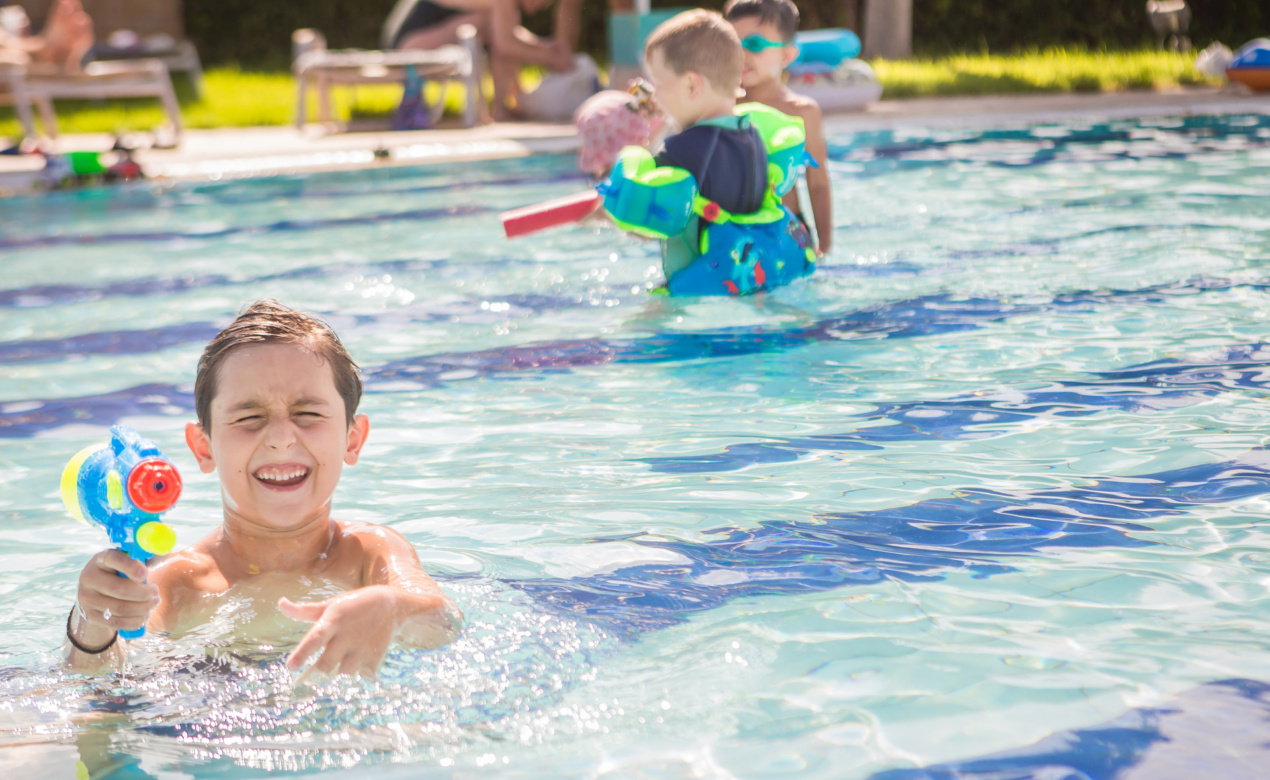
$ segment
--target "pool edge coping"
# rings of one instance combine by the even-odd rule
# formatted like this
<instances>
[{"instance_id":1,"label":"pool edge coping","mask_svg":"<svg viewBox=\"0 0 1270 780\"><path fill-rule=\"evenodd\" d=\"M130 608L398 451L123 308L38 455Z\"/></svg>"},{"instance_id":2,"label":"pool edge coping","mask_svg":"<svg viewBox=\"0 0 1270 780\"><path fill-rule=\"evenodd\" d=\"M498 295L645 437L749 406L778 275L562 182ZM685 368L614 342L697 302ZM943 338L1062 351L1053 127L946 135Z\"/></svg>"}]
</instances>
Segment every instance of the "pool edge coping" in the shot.
<instances>
[{"instance_id":1,"label":"pool edge coping","mask_svg":"<svg viewBox=\"0 0 1270 780\"><path fill-rule=\"evenodd\" d=\"M179 149L149 149L135 155L148 177L158 181L206 181L438 163L466 162L575 152L579 143L572 124L491 124L475 128L398 132L329 132L330 127L301 131L291 127L231 128L187 131L185 143ZM1270 93L1258 94L1228 86L1155 91L935 97L882 100L861 111L825 115L827 133L868 131L904 127L972 127L999 124L1028 124L1078 119L1270 113ZM0 158L0 197L37 193L43 163L38 156ZM113 139L109 134L65 135L55 145L57 151L109 149Z\"/></svg>"}]
</instances>

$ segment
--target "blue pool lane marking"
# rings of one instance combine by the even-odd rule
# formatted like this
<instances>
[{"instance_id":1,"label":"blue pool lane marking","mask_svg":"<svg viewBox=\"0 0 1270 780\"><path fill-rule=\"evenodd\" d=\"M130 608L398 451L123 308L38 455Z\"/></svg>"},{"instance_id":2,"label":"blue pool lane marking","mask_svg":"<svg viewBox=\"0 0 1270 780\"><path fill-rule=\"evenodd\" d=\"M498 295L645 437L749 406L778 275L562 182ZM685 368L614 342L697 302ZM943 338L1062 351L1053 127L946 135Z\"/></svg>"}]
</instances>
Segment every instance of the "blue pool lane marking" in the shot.
<instances>
[{"instance_id":1,"label":"blue pool lane marking","mask_svg":"<svg viewBox=\"0 0 1270 780\"><path fill-rule=\"evenodd\" d=\"M180 277L141 277L100 285L50 284L0 290L0 308L27 309L102 300L119 297L142 297L161 296L214 287L239 286L256 287L274 282L304 279L339 279L355 274L371 277L386 274L394 276L457 268L472 268L470 257L458 261L443 259L404 259L365 263L341 263L302 267L282 272L252 276L232 276L224 274L203 274ZM932 272L931 268L893 259L884 263L857 265L818 266L817 274L836 278L906 276L916 276ZM483 298L489 302L517 299L536 301L536 308L549 311L594 305L582 291L570 296L527 293ZM505 257L482 259L479 264L483 274L492 268L516 265L539 266L541 261ZM608 299L622 297L611 292L604 295Z\"/></svg>"},{"instance_id":2,"label":"blue pool lane marking","mask_svg":"<svg viewBox=\"0 0 1270 780\"><path fill-rule=\"evenodd\" d=\"M137 416L167 416L188 415L194 412L192 385L180 386L169 384L152 383L135 386L114 392L69 398L28 401L0 402L0 438L27 438L66 425L81 424L107 427L126 417Z\"/></svg>"},{"instance_id":3,"label":"blue pool lane marking","mask_svg":"<svg viewBox=\"0 0 1270 780\"><path fill-rule=\"evenodd\" d=\"M823 514L808 520L768 520L752 528L727 527L706 533L719 538L707 541L647 538L639 534L593 540L597 542L623 541L677 553L684 562L643 564L576 578L550 578L506 581L554 610L595 621L605 629L634 639L640 632L668 627L733 600L780 594L812 593L887 580L916 582L942 579L955 570L982 577L1012 570L1010 559L1060 548L1127 548L1156 546L1129 533L1152 531L1152 523L1197 507L1231 502L1270 493L1270 450L1252 450L1236 459L1132 477L1108 477L1088 486L1032 491L964 490L953 496L872 511Z\"/></svg>"},{"instance_id":4,"label":"blue pool lane marking","mask_svg":"<svg viewBox=\"0 0 1270 780\"><path fill-rule=\"evenodd\" d=\"M720 454L646 460L658 471L685 473L733 470L751 464L789 462L812 450L874 449L889 441L931 438L952 439L989 435L983 426L1019 422L1049 414L1076 416L1109 408L1133 412L1199 403L1224 389L1265 390L1265 370L1270 361L1270 345L1235 345L1209 361L1160 361L1100 374L1102 381L1059 383L1063 390L1025 392L1021 409L1011 409L987 396L972 401L965 399L889 404L856 419L892 423L846 433L734 445ZM111 425L127 415L185 415L194 409L190 386L153 383L112 392L69 398L0 402L0 438L25 438L69 424ZM510 371L554 367L530 350L520 353L496 350L497 362L492 365L474 359L483 353L469 353L467 359L434 362L431 387L450 381ZM364 372L368 389L388 393L396 371L371 367ZM1079 392L1083 387L1097 387L1097 394ZM595 365L604 362L605 354L594 355ZM937 412L938 416L919 416L922 410ZM416 374L407 386L412 390L419 380ZM998 415L990 421L979 416Z\"/></svg>"},{"instance_id":5,"label":"blue pool lane marking","mask_svg":"<svg viewBox=\"0 0 1270 780\"><path fill-rule=\"evenodd\" d=\"M1047 416L1071 418L1087 416L1114 409L1134 413L1193 405L1233 389L1264 392L1270 384L1270 345L1257 344L1232 346L1210 362L1162 360L1114 371L1096 373L1087 381L1060 381L1041 391L1010 391L940 400L886 404L869 413L850 416L861 423L884 423L847 432L796 437L773 437L726 446L722 452L688 456L639 459L658 473L712 473L734 471L754 465L788 463L815 452L876 450L888 443L903 441L984 439L1009 432L1008 425L1030 422Z\"/></svg>"},{"instance_id":6,"label":"blue pool lane marking","mask_svg":"<svg viewBox=\"0 0 1270 780\"><path fill-rule=\"evenodd\" d=\"M1205 780L1260 780L1267 777L1270 753L1270 683L1246 679L1231 679L1202 684L1156 707L1134 709L1106 723L1088 728L1057 732L1030 746L963 761L945 763L918 769L891 769L872 774L868 780Z\"/></svg>"},{"instance_id":7,"label":"blue pool lane marking","mask_svg":"<svg viewBox=\"0 0 1270 780\"><path fill-rule=\"evenodd\" d=\"M456 374L468 377L535 370L556 371L615 363L654 363L723 358L788 351L824 341L912 338L974 330L1016 316L1088 310L1109 305L1158 305L1184 296L1235 289L1266 289L1270 286L1200 278L1181 283L1155 285L1141 289L1086 291L1057 295L1045 302L1023 303L940 294L881 304L841 316L791 328L743 327L696 332L669 332L641 338L558 340L474 352L433 354L387 362L367 372L372 392L376 383L390 383L395 389L406 383L422 388L437 387Z\"/></svg>"},{"instance_id":8,"label":"blue pool lane marking","mask_svg":"<svg viewBox=\"0 0 1270 780\"><path fill-rule=\"evenodd\" d=\"M918 136L891 129L853 133L849 144L830 143L828 151L831 161L857 163L863 167L854 176L882 176L898 169L916 169L954 165L963 163L1004 168L1032 167L1067 161L1078 162L1101 160L1185 159L1204 153L1256 150L1270 146L1270 138L1263 131L1270 126L1270 116L1262 114L1194 116L1164 125L1149 125L1137 120L1102 122L1083 128L1066 127L1061 135L1054 132L1061 124L990 130L954 131ZM1118 146L1111 150L1104 148L1109 142Z\"/></svg>"},{"instance_id":9,"label":"blue pool lane marking","mask_svg":"<svg viewBox=\"0 0 1270 780\"><path fill-rule=\"evenodd\" d=\"M1086 310L1111 304L1154 305L1187 296L1238 289L1270 290L1270 282L1236 282L1220 279L1198 278L1137 289L1083 291L1058 295L1045 302L1016 303L994 299L966 298L944 293L875 305L855 312L791 328L752 326L697 332L674 332L629 339L576 339L534 343L473 352L431 354L389 362L366 370L367 382L412 382L422 387L440 387L455 370L483 376L529 370L561 370L614 363L681 361L787 351L823 341L908 338L978 329L1015 316ZM73 335L62 339L0 342L0 362L33 362L53 360L66 355L92 355L94 344L103 344L102 354L140 354L180 344L179 334L155 340L149 330L119 331ZM589 306L574 298L532 295L486 297L482 302L505 302L537 312ZM357 324L373 326L381 322L399 326L407 319L391 315L356 315ZM25 289L27 297L72 296L75 291L51 287ZM206 341L200 336L210 323L188 323L185 341L191 343ZM306 268L277 274L270 278L303 278L324 273L322 268ZM438 312L418 317L421 322L453 320L455 312ZM130 290L135 282L121 282L119 286Z\"/></svg>"},{"instance_id":10,"label":"blue pool lane marking","mask_svg":"<svg viewBox=\"0 0 1270 780\"><path fill-rule=\"evenodd\" d=\"M146 354L189 343L208 342L220 332L222 326L209 322L174 323L160 328L137 330L100 331L53 339L0 342L0 365L61 360L71 356L98 355L125 355Z\"/></svg>"},{"instance_id":11,"label":"blue pool lane marking","mask_svg":"<svg viewBox=\"0 0 1270 780\"><path fill-rule=\"evenodd\" d=\"M96 286L76 285L37 285L0 291L0 308L28 309L103 300L118 297L144 297L169 295L218 286L239 286L254 287L280 281L319 279L338 279L356 275L373 278L383 274L396 275L428 272L458 265L452 261L408 259L368 263L349 263L302 267L281 272L255 276L232 276L221 274L207 274L182 277L145 277ZM582 296L567 297L528 293L486 297L480 300L489 302L508 301L539 310L548 311L576 307L583 304ZM539 262L504 258L496 261L481 261L482 268L519 264L536 266Z\"/></svg>"},{"instance_id":12,"label":"blue pool lane marking","mask_svg":"<svg viewBox=\"0 0 1270 780\"><path fill-rule=\"evenodd\" d=\"M159 231L131 233L87 234L73 233L0 239L0 251L48 247L185 240L209 240L234 236L255 235L303 230L307 231L400 221L433 220L488 213L491 209L480 206L454 206L445 208L419 209L351 217L305 220L285 220L263 225L249 225L202 232Z\"/></svg>"}]
</instances>

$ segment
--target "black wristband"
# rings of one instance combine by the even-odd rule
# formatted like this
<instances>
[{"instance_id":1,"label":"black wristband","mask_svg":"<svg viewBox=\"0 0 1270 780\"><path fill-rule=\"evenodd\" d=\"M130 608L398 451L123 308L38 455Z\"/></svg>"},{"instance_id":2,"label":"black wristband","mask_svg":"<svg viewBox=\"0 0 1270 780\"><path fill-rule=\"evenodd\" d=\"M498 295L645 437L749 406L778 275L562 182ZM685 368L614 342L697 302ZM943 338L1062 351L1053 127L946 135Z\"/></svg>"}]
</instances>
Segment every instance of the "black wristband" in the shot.
<instances>
[{"instance_id":1,"label":"black wristband","mask_svg":"<svg viewBox=\"0 0 1270 780\"><path fill-rule=\"evenodd\" d=\"M72 610L68 614L66 632L67 637L71 644L78 650L84 653L92 655L98 655L105 652L113 646L118 639L119 635L117 630L109 642L98 650L90 649L80 644L73 635L71 628L72 619L74 612L78 605L72 605Z\"/></svg>"}]
</instances>

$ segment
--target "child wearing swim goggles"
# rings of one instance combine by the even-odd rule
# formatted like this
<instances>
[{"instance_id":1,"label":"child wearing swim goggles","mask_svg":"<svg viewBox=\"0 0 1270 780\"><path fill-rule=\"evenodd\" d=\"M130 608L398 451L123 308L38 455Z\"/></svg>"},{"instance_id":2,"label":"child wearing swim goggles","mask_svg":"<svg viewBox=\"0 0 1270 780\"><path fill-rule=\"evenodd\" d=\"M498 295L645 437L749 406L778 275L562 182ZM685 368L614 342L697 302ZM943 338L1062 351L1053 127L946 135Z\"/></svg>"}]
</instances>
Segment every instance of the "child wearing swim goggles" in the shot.
<instances>
[{"instance_id":1,"label":"child wearing swim goggles","mask_svg":"<svg viewBox=\"0 0 1270 780\"><path fill-rule=\"evenodd\" d=\"M813 99L795 93L784 84L783 72L799 55L794 40L799 22L799 13L792 0L730 0L724 7L723 15L736 31L744 51L744 63L741 75L741 86L745 93L744 100L765 104L782 112L803 119L806 135L806 149L818 166L805 170L806 187L814 221L817 253L822 255L830 250L833 238L832 192L827 172L827 147L820 107ZM783 203L804 222L796 189L784 195Z\"/></svg>"}]
</instances>

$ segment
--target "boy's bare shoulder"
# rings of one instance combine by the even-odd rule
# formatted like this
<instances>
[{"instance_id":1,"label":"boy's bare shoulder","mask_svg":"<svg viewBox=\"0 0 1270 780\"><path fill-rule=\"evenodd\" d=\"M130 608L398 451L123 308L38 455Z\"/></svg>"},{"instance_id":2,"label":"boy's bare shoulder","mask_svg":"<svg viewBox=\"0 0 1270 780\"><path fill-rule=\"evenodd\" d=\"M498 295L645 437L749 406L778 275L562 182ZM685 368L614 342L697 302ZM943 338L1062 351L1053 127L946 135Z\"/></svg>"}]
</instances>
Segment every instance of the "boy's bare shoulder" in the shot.
<instances>
[{"instance_id":1,"label":"boy's bare shoulder","mask_svg":"<svg viewBox=\"0 0 1270 780\"><path fill-rule=\"evenodd\" d=\"M221 579L219 567L213 557L196 545L167 555L152 564L149 570L149 581L159 586L162 591L178 587L196 587L202 590L208 579Z\"/></svg>"},{"instance_id":2,"label":"boy's bare shoulder","mask_svg":"<svg viewBox=\"0 0 1270 780\"><path fill-rule=\"evenodd\" d=\"M342 537L346 540L355 542L367 552L387 552L402 549L402 546L410 547L409 543L401 533L386 526L364 521L335 521Z\"/></svg>"},{"instance_id":3,"label":"boy's bare shoulder","mask_svg":"<svg viewBox=\"0 0 1270 780\"><path fill-rule=\"evenodd\" d=\"M822 112L817 101L810 97L796 93L786 88L783 95L785 107L781 109L786 113L803 119L805 123L809 121L821 122L823 118Z\"/></svg>"}]
</instances>

